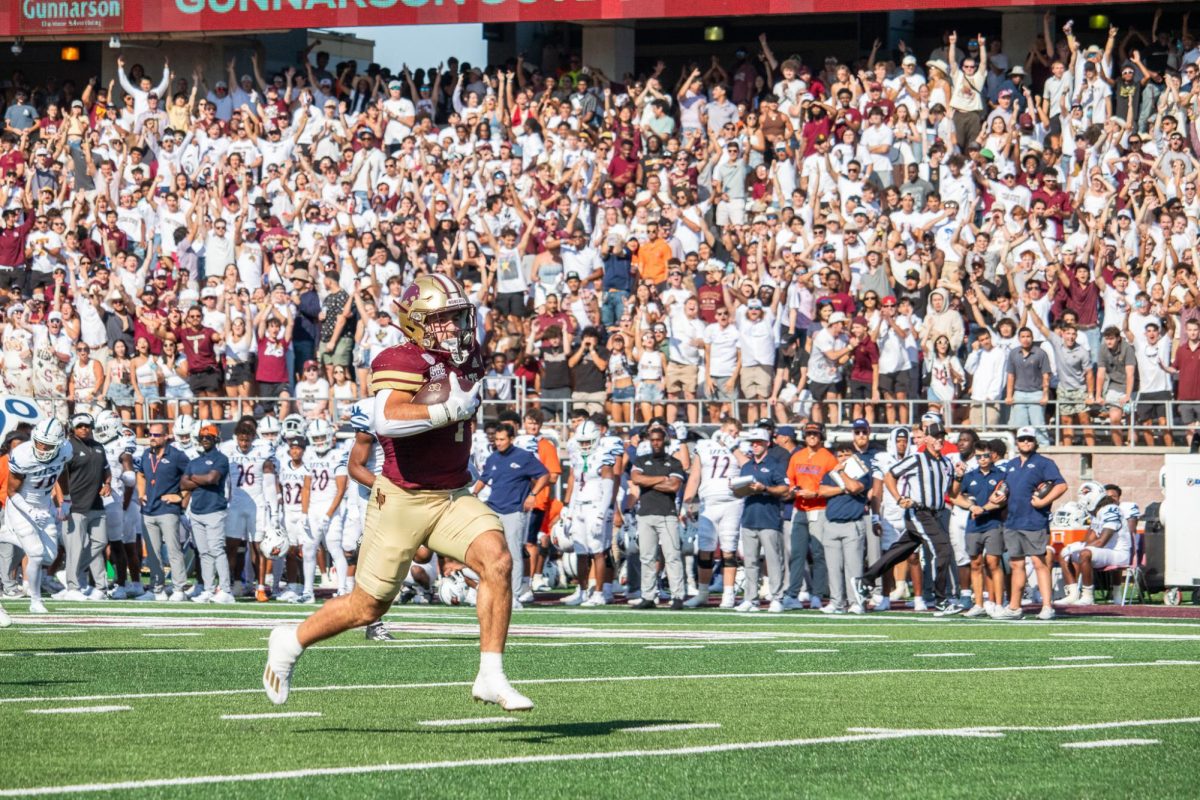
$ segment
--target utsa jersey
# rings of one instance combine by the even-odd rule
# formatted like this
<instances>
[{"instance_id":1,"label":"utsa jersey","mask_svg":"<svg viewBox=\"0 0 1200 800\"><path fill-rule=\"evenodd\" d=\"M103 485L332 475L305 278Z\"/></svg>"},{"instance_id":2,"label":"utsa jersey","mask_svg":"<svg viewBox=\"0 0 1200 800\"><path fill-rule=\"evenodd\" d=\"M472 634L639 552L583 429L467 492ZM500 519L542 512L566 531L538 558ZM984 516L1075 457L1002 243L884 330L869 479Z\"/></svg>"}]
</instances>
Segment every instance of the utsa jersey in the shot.
<instances>
[{"instance_id":1,"label":"utsa jersey","mask_svg":"<svg viewBox=\"0 0 1200 800\"><path fill-rule=\"evenodd\" d=\"M729 481L740 474L740 465L728 448L712 439L697 441L695 454L699 461L700 477L698 496L702 501L731 501L736 499Z\"/></svg>"},{"instance_id":2,"label":"utsa jersey","mask_svg":"<svg viewBox=\"0 0 1200 800\"><path fill-rule=\"evenodd\" d=\"M34 445L32 441L27 441L20 444L11 451L9 463L10 474L18 475L24 478L19 492L31 506L41 506L48 511L51 503L51 493L55 483L74 453L70 441L65 441L53 459L48 462L39 461L34 454Z\"/></svg>"},{"instance_id":3,"label":"utsa jersey","mask_svg":"<svg viewBox=\"0 0 1200 800\"><path fill-rule=\"evenodd\" d=\"M278 477L280 485L280 494L281 504L285 515L299 515L302 511L302 500L304 484L310 473L304 458L299 465L295 465L290 457L278 467Z\"/></svg>"},{"instance_id":4,"label":"utsa jersey","mask_svg":"<svg viewBox=\"0 0 1200 800\"><path fill-rule=\"evenodd\" d=\"M406 437L380 437L384 457L382 475L397 486L407 489L456 490L468 485L471 478L469 469L475 421L466 420ZM376 395L385 390L415 393L428 383L449 379L452 374L465 386L472 386L482 379L484 372L483 360L477 347L472 347L466 362L459 367L445 353L430 351L410 342L385 349L371 363L371 393Z\"/></svg>"},{"instance_id":5,"label":"utsa jersey","mask_svg":"<svg viewBox=\"0 0 1200 800\"><path fill-rule=\"evenodd\" d=\"M320 455L312 447L305 451L303 462L311 477L310 494L310 513L318 512L325 514L337 494L336 478L348 476L346 451L336 447Z\"/></svg>"},{"instance_id":6,"label":"utsa jersey","mask_svg":"<svg viewBox=\"0 0 1200 800\"><path fill-rule=\"evenodd\" d=\"M266 443L261 440L255 440L247 451L242 451L236 440L225 442L220 445L220 450L226 457L230 464L229 479L231 504L251 502L258 506L263 502L264 482L264 465L269 461L274 461L275 456Z\"/></svg>"}]
</instances>

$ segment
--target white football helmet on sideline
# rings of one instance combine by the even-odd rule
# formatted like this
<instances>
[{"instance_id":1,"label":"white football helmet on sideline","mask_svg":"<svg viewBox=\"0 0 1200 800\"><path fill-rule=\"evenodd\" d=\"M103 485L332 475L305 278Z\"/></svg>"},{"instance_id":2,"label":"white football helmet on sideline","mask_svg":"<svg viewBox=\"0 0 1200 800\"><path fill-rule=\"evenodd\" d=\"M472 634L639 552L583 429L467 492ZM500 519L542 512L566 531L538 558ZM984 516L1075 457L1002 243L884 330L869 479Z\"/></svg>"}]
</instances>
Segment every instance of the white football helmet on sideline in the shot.
<instances>
[{"instance_id":1,"label":"white football helmet on sideline","mask_svg":"<svg viewBox=\"0 0 1200 800\"><path fill-rule=\"evenodd\" d=\"M296 436L304 437L306 433L306 421L298 414L290 414L283 419L281 426L281 436L286 440L290 439Z\"/></svg>"},{"instance_id":2,"label":"white football helmet on sideline","mask_svg":"<svg viewBox=\"0 0 1200 800\"><path fill-rule=\"evenodd\" d=\"M97 415L94 433L96 440L102 444L107 444L119 436L124 425L123 420L114 412L110 410L103 410Z\"/></svg>"},{"instance_id":3,"label":"white football helmet on sideline","mask_svg":"<svg viewBox=\"0 0 1200 800\"><path fill-rule=\"evenodd\" d=\"M280 522L273 525L269 525L258 545L260 552L265 558L272 559L280 557L286 554L288 549L288 537Z\"/></svg>"},{"instance_id":4,"label":"white football helmet on sideline","mask_svg":"<svg viewBox=\"0 0 1200 800\"><path fill-rule=\"evenodd\" d=\"M600 438L600 432L598 426L589 419L583 421L575 431L574 439L581 453L586 454L591 452Z\"/></svg>"},{"instance_id":5,"label":"white football helmet on sideline","mask_svg":"<svg viewBox=\"0 0 1200 800\"><path fill-rule=\"evenodd\" d=\"M334 431L329 422L323 419L315 419L308 425L307 436L308 441L318 455L322 455L329 451L334 445Z\"/></svg>"},{"instance_id":6,"label":"white football helmet on sideline","mask_svg":"<svg viewBox=\"0 0 1200 800\"><path fill-rule=\"evenodd\" d=\"M64 427L56 418L48 418L37 423L32 431L33 451L36 459L41 462L46 463L54 460L66 439Z\"/></svg>"},{"instance_id":7,"label":"white football helmet on sideline","mask_svg":"<svg viewBox=\"0 0 1200 800\"><path fill-rule=\"evenodd\" d=\"M1079 487L1077 496L1079 502L1082 506L1089 514L1093 512L1101 500L1107 496L1103 485L1093 479L1082 483Z\"/></svg>"},{"instance_id":8,"label":"white football helmet on sideline","mask_svg":"<svg viewBox=\"0 0 1200 800\"><path fill-rule=\"evenodd\" d=\"M443 605L451 606L466 605L468 588L465 578L460 571L446 576L440 579L437 586L437 596Z\"/></svg>"},{"instance_id":9,"label":"white football helmet on sideline","mask_svg":"<svg viewBox=\"0 0 1200 800\"><path fill-rule=\"evenodd\" d=\"M267 414L259 422L257 428L257 432L259 436L268 442L273 445L277 444L278 439L282 429L279 419L271 414Z\"/></svg>"},{"instance_id":10,"label":"white football helmet on sideline","mask_svg":"<svg viewBox=\"0 0 1200 800\"><path fill-rule=\"evenodd\" d=\"M172 435L176 443L182 448L193 446L196 432L197 422L191 415L183 414L175 418L172 428Z\"/></svg>"}]
</instances>

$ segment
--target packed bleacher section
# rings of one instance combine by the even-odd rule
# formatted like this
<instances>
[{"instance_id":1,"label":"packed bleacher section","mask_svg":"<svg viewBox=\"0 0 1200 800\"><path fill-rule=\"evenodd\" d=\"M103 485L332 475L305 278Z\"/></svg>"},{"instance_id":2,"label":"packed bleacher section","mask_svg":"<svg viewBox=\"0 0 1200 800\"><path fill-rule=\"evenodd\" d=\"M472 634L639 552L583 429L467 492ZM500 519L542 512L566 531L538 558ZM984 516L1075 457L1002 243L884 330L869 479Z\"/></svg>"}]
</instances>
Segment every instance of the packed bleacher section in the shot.
<instances>
[{"instance_id":1,"label":"packed bleacher section","mask_svg":"<svg viewBox=\"0 0 1200 800\"><path fill-rule=\"evenodd\" d=\"M59 410L112 408L128 421L196 416L232 419L281 399L308 418L337 416L366 388L371 357L399 339L391 301L421 271L446 271L466 284L479 309L479 333L490 359L487 398L564 415L574 403L607 410L617 424L659 416L713 424L724 413L786 421L910 420L929 409L991 429L1032 424L1062 443L1172 442L1200 418L1200 289L1196 285L1198 48L1186 22L1155 15L1151 31L1114 29L1090 40L1049 24L1026 53L966 32L947 31L930 53L875 45L868 54L775 53L765 35L738 50L733 61L712 58L616 78L571 58L556 66L514 61L482 69L453 59L435 69L337 63L311 50L305 61L267 74L252 53L249 72L177 74L169 61L119 62L116 76L46 86L12 63L0 150L4 187L0 261L4 389Z\"/></svg>"}]
</instances>

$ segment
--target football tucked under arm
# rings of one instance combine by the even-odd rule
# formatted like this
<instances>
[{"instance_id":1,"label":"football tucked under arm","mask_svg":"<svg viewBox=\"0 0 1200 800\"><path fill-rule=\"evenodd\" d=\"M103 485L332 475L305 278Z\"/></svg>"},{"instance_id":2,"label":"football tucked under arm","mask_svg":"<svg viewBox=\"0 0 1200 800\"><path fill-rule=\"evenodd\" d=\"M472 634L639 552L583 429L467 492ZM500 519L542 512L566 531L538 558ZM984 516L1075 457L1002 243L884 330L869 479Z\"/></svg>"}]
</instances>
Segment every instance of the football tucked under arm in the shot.
<instances>
[{"instance_id":1,"label":"football tucked under arm","mask_svg":"<svg viewBox=\"0 0 1200 800\"><path fill-rule=\"evenodd\" d=\"M396 416L396 404L393 404L393 416L386 413L389 398L395 390L385 389L377 393L374 398L373 427L377 435L401 439L471 418L478 407L481 383L476 384L469 390L463 390L456 377L451 376L446 379L427 383L416 392L408 403L399 405L421 406L425 408L427 416L410 415Z\"/></svg>"}]
</instances>

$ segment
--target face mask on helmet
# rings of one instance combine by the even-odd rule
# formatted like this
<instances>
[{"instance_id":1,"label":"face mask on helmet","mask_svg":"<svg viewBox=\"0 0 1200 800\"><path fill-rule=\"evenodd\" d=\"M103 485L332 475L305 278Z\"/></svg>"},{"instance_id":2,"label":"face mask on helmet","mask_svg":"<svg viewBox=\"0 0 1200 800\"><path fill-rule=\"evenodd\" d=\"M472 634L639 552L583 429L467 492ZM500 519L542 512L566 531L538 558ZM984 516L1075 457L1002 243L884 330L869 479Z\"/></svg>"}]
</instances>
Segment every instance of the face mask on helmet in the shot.
<instances>
[{"instance_id":1,"label":"face mask on helmet","mask_svg":"<svg viewBox=\"0 0 1200 800\"><path fill-rule=\"evenodd\" d=\"M34 456L40 462L46 463L52 461L58 453L66 437L62 424L55 419L49 419L36 424L31 436Z\"/></svg>"},{"instance_id":2,"label":"face mask on helmet","mask_svg":"<svg viewBox=\"0 0 1200 800\"><path fill-rule=\"evenodd\" d=\"M464 364L469 356L471 346L474 340L475 312L473 306L448 310L430 316L425 324L426 342L422 344L427 349L447 352L455 364Z\"/></svg>"}]
</instances>

